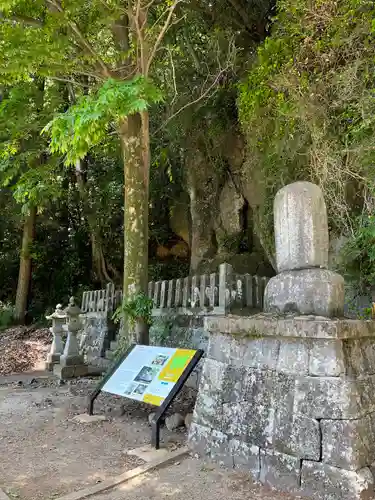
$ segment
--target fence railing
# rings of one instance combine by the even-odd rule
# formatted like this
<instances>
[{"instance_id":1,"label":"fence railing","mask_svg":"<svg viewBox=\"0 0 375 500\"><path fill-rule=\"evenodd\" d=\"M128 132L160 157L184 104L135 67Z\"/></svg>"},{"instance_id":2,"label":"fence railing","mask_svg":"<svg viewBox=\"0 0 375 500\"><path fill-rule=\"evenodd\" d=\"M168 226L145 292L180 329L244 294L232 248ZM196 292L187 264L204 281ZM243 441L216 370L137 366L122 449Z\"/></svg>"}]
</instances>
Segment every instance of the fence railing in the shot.
<instances>
[{"instance_id":1,"label":"fence railing","mask_svg":"<svg viewBox=\"0 0 375 500\"><path fill-rule=\"evenodd\" d=\"M152 313L155 316L167 314L169 310L182 314L225 314L232 310L241 309L263 309L263 295L269 278L235 273L231 265L225 263L220 266L218 273L206 274L178 279L153 282L148 283L148 297L153 300L154 307ZM108 284L105 290L99 290L84 292L81 309L85 313L93 312L110 313L116 309L122 300L122 290L115 290L114 284Z\"/></svg>"}]
</instances>

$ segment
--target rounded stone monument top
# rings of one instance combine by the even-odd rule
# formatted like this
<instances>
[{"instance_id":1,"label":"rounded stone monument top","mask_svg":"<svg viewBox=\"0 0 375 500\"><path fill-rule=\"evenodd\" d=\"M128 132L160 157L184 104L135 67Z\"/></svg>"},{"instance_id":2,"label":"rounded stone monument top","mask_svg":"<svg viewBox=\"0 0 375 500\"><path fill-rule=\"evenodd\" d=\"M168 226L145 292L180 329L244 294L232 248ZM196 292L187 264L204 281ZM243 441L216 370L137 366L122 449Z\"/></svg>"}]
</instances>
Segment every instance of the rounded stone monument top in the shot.
<instances>
[{"instance_id":1,"label":"rounded stone monument top","mask_svg":"<svg viewBox=\"0 0 375 500\"><path fill-rule=\"evenodd\" d=\"M293 270L313 268L328 268L328 261L329 239L327 210L322 191L319 186L309 182L295 182L280 189L276 195L274 202L274 214L276 257L278 272Z\"/></svg>"}]
</instances>

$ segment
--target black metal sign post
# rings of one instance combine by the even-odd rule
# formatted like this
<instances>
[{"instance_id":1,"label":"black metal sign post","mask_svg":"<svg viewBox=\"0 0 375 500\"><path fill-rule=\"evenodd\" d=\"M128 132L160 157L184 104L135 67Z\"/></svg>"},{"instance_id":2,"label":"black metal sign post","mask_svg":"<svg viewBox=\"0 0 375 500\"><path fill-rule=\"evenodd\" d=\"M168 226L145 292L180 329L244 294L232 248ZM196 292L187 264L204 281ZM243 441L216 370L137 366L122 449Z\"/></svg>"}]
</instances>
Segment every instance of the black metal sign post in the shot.
<instances>
[{"instance_id":1,"label":"black metal sign post","mask_svg":"<svg viewBox=\"0 0 375 500\"><path fill-rule=\"evenodd\" d=\"M180 392L188 378L204 354L204 350L197 350L193 357L183 372L167 397L159 408L156 412L154 417L151 423L152 430L151 445L158 449L160 448L160 424L166 412Z\"/></svg>"},{"instance_id":2,"label":"black metal sign post","mask_svg":"<svg viewBox=\"0 0 375 500\"><path fill-rule=\"evenodd\" d=\"M89 395L88 414L93 416L93 406L95 401L99 395L103 387L112 376L134 348L137 344L132 344L128 349L115 360L113 364L105 375L99 383L95 390Z\"/></svg>"},{"instance_id":3,"label":"black metal sign post","mask_svg":"<svg viewBox=\"0 0 375 500\"><path fill-rule=\"evenodd\" d=\"M204 350L197 350L187 366L182 373L170 392L156 412L151 424L152 432L151 443L156 449L160 449L160 425L166 412L181 391L185 383L204 354ZM89 396L88 411L88 415L93 415L93 410L94 402L101 392L104 386L136 346L136 344L132 344L126 352L118 357L96 388Z\"/></svg>"}]
</instances>

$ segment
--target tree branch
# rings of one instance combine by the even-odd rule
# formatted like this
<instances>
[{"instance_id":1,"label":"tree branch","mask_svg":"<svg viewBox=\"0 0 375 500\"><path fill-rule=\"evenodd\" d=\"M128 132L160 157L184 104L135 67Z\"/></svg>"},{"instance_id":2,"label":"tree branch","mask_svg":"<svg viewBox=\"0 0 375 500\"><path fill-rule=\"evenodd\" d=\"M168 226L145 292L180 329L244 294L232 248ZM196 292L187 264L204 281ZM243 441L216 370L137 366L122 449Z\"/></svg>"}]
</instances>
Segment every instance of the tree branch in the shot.
<instances>
[{"instance_id":1,"label":"tree branch","mask_svg":"<svg viewBox=\"0 0 375 500\"><path fill-rule=\"evenodd\" d=\"M35 19L27 16L15 15L8 16L4 14L4 13L0 11L0 19L4 19L4 21L12 22L14 23L15 22L20 24L24 24L31 27L43 27L43 24L41 20Z\"/></svg>"},{"instance_id":2,"label":"tree branch","mask_svg":"<svg viewBox=\"0 0 375 500\"><path fill-rule=\"evenodd\" d=\"M110 77L111 75L110 69L108 67L104 62L99 55L87 40L75 21L67 20L68 25L75 36L78 42L84 49L93 56L101 70L102 74L106 77ZM47 2L59 12L65 14L65 12L58 0L47 0Z\"/></svg>"},{"instance_id":3,"label":"tree branch","mask_svg":"<svg viewBox=\"0 0 375 500\"><path fill-rule=\"evenodd\" d=\"M183 106L169 117L159 128L156 133L163 129L168 123L188 108L198 103L208 97L212 97L218 89L213 90L219 82L222 76L224 75L228 68L224 68L217 74L214 80L211 84L199 97L192 101L191 101Z\"/></svg>"},{"instance_id":4,"label":"tree branch","mask_svg":"<svg viewBox=\"0 0 375 500\"><path fill-rule=\"evenodd\" d=\"M74 85L80 86L84 88L89 87L89 85L86 85L77 81L66 78L64 78L53 76L49 76L50 79L53 80L68 83Z\"/></svg>"},{"instance_id":5,"label":"tree branch","mask_svg":"<svg viewBox=\"0 0 375 500\"><path fill-rule=\"evenodd\" d=\"M149 69L155 56L158 49L171 23L171 20L175 9L181 0L174 0L172 5L168 8L168 15L166 20L163 26L160 31L150 55L148 59L144 76L148 76Z\"/></svg>"}]
</instances>

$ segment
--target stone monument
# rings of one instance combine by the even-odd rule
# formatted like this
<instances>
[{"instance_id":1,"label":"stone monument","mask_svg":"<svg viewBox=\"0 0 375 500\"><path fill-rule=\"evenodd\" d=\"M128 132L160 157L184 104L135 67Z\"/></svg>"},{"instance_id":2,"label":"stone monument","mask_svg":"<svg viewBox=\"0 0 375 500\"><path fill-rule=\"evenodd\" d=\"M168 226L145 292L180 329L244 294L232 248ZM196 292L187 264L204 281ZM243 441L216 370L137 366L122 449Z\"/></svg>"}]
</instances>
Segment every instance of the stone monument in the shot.
<instances>
[{"instance_id":1,"label":"stone monument","mask_svg":"<svg viewBox=\"0 0 375 500\"><path fill-rule=\"evenodd\" d=\"M327 270L329 245L327 212L323 195L319 187L313 184L305 182L298 182L280 189L275 198L274 207L276 258L278 275L269 281L265 295L265 312L313 314L328 317L339 317L344 315L344 279L336 273Z\"/></svg>"},{"instance_id":2,"label":"stone monument","mask_svg":"<svg viewBox=\"0 0 375 500\"><path fill-rule=\"evenodd\" d=\"M55 365L53 370L56 375L63 379L88 375L88 367L85 365L83 355L80 354L77 336L78 331L83 327L80 318L81 310L75 303L75 298L71 296L68 307L64 310L67 318L66 328L67 332L67 339L63 353L60 357L59 364Z\"/></svg>"},{"instance_id":3,"label":"stone monument","mask_svg":"<svg viewBox=\"0 0 375 500\"><path fill-rule=\"evenodd\" d=\"M320 189L311 183L297 182L282 189L275 198L274 211L278 275L269 281L265 291L265 313L248 317L236 316L207 317L204 324L209 335L209 345L188 441L194 450L228 466L241 468L263 483L316 500L374 500L375 424L375 322L343 319L344 282L342 277L328 270L328 227L325 203Z\"/></svg>"}]
</instances>

